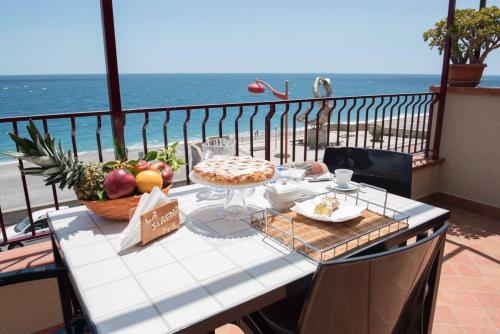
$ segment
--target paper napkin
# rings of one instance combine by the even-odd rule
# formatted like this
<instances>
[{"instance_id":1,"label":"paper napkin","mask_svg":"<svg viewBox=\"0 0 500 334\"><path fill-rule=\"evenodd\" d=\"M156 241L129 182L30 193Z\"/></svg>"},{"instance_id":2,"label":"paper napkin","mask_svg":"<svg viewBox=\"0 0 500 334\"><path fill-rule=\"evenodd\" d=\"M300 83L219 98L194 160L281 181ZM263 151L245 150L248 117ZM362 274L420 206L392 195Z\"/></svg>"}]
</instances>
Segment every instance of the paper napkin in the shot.
<instances>
[{"instance_id":1,"label":"paper napkin","mask_svg":"<svg viewBox=\"0 0 500 334\"><path fill-rule=\"evenodd\" d=\"M155 187L149 194L145 193L141 196L139 203L127 227L123 231L120 237L120 250L122 251L137 244L141 241L141 220L140 218L143 213L152 209L155 207L167 202L168 198L159 188Z\"/></svg>"},{"instance_id":2,"label":"paper napkin","mask_svg":"<svg viewBox=\"0 0 500 334\"><path fill-rule=\"evenodd\" d=\"M296 182L292 181L285 184L275 183L266 187L265 194L266 199L270 202L271 206L280 209L287 209L293 206L296 200L302 197L318 194L325 191L315 185L305 181L300 181Z\"/></svg>"}]
</instances>

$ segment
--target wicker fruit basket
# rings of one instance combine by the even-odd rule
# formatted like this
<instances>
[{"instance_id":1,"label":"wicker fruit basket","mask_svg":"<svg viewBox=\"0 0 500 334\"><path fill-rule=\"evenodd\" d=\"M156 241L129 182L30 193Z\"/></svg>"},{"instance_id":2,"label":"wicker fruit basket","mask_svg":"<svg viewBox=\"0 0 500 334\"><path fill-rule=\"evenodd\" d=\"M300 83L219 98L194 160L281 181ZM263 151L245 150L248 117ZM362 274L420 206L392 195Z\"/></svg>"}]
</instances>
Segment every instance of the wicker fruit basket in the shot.
<instances>
[{"instance_id":1,"label":"wicker fruit basket","mask_svg":"<svg viewBox=\"0 0 500 334\"><path fill-rule=\"evenodd\" d=\"M136 208L140 200L141 195L127 197L111 200L80 200L80 203L86 206L90 210L99 216L110 220L121 221L129 221L129 214L131 210ZM172 186L171 183L170 185L162 189L163 193L167 194Z\"/></svg>"}]
</instances>

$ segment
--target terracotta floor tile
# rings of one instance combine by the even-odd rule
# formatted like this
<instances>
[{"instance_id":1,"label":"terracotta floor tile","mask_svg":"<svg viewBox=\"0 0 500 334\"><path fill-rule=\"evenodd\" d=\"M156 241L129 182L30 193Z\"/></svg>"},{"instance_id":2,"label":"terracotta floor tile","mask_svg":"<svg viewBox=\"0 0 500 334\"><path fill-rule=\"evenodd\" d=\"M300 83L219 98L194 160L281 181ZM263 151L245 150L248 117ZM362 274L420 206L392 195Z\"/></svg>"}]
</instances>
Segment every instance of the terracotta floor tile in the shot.
<instances>
[{"instance_id":1,"label":"terracotta floor tile","mask_svg":"<svg viewBox=\"0 0 500 334\"><path fill-rule=\"evenodd\" d=\"M493 322L497 328L498 329L500 329L500 308L485 308L485 310L489 317Z\"/></svg>"},{"instance_id":2,"label":"terracotta floor tile","mask_svg":"<svg viewBox=\"0 0 500 334\"><path fill-rule=\"evenodd\" d=\"M438 292L438 296L441 300L442 304L448 305L475 306L480 306L476 300L472 292L466 291L462 291L444 290Z\"/></svg>"},{"instance_id":3,"label":"terracotta floor tile","mask_svg":"<svg viewBox=\"0 0 500 334\"><path fill-rule=\"evenodd\" d=\"M496 287L496 291L499 292L500 292L500 280L498 278L494 278L488 277L489 280L492 285Z\"/></svg>"},{"instance_id":4,"label":"terracotta floor tile","mask_svg":"<svg viewBox=\"0 0 500 334\"><path fill-rule=\"evenodd\" d=\"M496 259L491 257L491 256L481 250L477 250L477 252L469 252L468 256L471 258L472 262L478 265L498 265L497 261L495 261Z\"/></svg>"},{"instance_id":5,"label":"terracotta floor tile","mask_svg":"<svg viewBox=\"0 0 500 334\"><path fill-rule=\"evenodd\" d=\"M452 263L448 261L444 261L441 268L441 274L452 275L456 275L458 274L454 267Z\"/></svg>"},{"instance_id":6,"label":"terracotta floor tile","mask_svg":"<svg viewBox=\"0 0 500 334\"><path fill-rule=\"evenodd\" d=\"M446 324L440 323L434 323L433 326L432 330L432 334L461 334L465 333L464 329L461 328L463 327Z\"/></svg>"},{"instance_id":7,"label":"terracotta floor tile","mask_svg":"<svg viewBox=\"0 0 500 334\"><path fill-rule=\"evenodd\" d=\"M493 285L488 277L478 277L462 276L461 279L469 291L479 292L483 292L492 293L496 292L496 287Z\"/></svg>"},{"instance_id":8,"label":"terracotta floor tile","mask_svg":"<svg viewBox=\"0 0 500 334\"><path fill-rule=\"evenodd\" d=\"M440 284L439 288L441 289L450 290L466 290L468 289L464 282L463 281L461 276L455 275L448 275L442 274L440 278ZM489 281L487 282L491 285Z\"/></svg>"},{"instance_id":9,"label":"terracotta floor tile","mask_svg":"<svg viewBox=\"0 0 500 334\"><path fill-rule=\"evenodd\" d=\"M464 276L481 277L483 276L483 272L475 265L473 264L453 263L451 264L457 273Z\"/></svg>"},{"instance_id":10,"label":"terracotta floor tile","mask_svg":"<svg viewBox=\"0 0 500 334\"><path fill-rule=\"evenodd\" d=\"M442 305L437 305L435 309L435 314L434 319L435 323L439 323L450 324L459 326L460 324L451 307L450 306Z\"/></svg>"},{"instance_id":11,"label":"terracotta floor tile","mask_svg":"<svg viewBox=\"0 0 500 334\"><path fill-rule=\"evenodd\" d=\"M478 328L495 328L495 324L493 322L490 317L483 308L479 307L472 307L468 306L454 305L453 310L463 326L465 327Z\"/></svg>"},{"instance_id":12,"label":"terracotta floor tile","mask_svg":"<svg viewBox=\"0 0 500 334\"><path fill-rule=\"evenodd\" d=\"M483 275L491 278L495 278L500 279L500 265L496 264L498 265L477 265L477 266L482 274Z\"/></svg>"},{"instance_id":13,"label":"terracotta floor tile","mask_svg":"<svg viewBox=\"0 0 500 334\"><path fill-rule=\"evenodd\" d=\"M237 326L231 324L227 324L218 328L215 330L215 334L244 334L242 330Z\"/></svg>"},{"instance_id":14,"label":"terracotta floor tile","mask_svg":"<svg viewBox=\"0 0 500 334\"><path fill-rule=\"evenodd\" d=\"M481 246L482 253L483 253L487 256L488 256L495 261L496 261L497 265L500 261L500 250L498 246L500 243L500 242L495 242L496 246L494 245L489 245L489 246L482 243Z\"/></svg>"},{"instance_id":15,"label":"terracotta floor tile","mask_svg":"<svg viewBox=\"0 0 500 334\"><path fill-rule=\"evenodd\" d=\"M464 328L466 334L498 334L497 329L483 328Z\"/></svg>"},{"instance_id":16,"label":"terracotta floor tile","mask_svg":"<svg viewBox=\"0 0 500 334\"><path fill-rule=\"evenodd\" d=\"M455 254L460 249L460 245L458 245L454 243L447 241L445 242L444 257L448 256L446 255Z\"/></svg>"},{"instance_id":17,"label":"terracotta floor tile","mask_svg":"<svg viewBox=\"0 0 500 334\"><path fill-rule=\"evenodd\" d=\"M467 250L462 248L458 248L456 252L451 253L444 257L446 261L448 261L452 263L473 264L472 260L469 256Z\"/></svg>"},{"instance_id":18,"label":"terracotta floor tile","mask_svg":"<svg viewBox=\"0 0 500 334\"><path fill-rule=\"evenodd\" d=\"M500 309L500 293L489 293L475 292L474 294L479 304L485 308L491 308Z\"/></svg>"}]
</instances>

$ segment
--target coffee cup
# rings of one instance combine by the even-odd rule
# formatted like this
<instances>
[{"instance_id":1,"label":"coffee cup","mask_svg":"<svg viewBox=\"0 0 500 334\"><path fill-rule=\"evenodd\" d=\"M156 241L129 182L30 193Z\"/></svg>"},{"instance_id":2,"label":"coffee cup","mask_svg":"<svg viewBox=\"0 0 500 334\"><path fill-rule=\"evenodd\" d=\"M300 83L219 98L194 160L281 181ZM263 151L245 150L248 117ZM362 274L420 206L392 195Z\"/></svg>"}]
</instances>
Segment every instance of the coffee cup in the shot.
<instances>
[{"instance_id":1,"label":"coffee cup","mask_svg":"<svg viewBox=\"0 0 500 334\"><path fill-rule=\"evenodd\" d=\"M353 171L348 169L337 169L334 171L335 177L335 181L340 188L348 188L353 174Z\"/></svg>"}]
</instances>

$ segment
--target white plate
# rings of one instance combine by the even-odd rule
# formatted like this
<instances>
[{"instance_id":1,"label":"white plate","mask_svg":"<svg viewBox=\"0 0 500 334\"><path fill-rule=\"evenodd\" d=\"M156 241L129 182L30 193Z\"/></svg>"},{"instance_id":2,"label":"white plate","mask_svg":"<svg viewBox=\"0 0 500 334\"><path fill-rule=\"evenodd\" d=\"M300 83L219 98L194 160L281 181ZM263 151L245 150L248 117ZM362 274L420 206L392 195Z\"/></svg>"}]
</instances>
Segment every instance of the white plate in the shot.
<instances>
[{"instance_id":1,"label":"white plate","mask_svg":"<svg viewBox=\"0 0 500 334\"><path fill-rule=\"evenodd\" d=\"M347 187L342 187L338 185L334 180L331 185L327 186L335 190L339 191L343 191L347 192L352 191L358 189L358 183L354 182L351 181L348 185Z\"/></svg>"},{"instance_id":2,"label":"white plate","mask_svg":"<svg viewBox=\"0 0 500 334\"><path fill-rule=\"evenodd\" d=\"M331 216L318 215L314 214L315 206L321 202L321 196L314 197L315 198L301 202L296 203L294 207L291 208L291 210L306 217L316 220L328 222L342 222L354 219L361 215L365 208L363 207L348 203L341 202L338 208L332 212Z\"/></svg>"}]
</instances>

